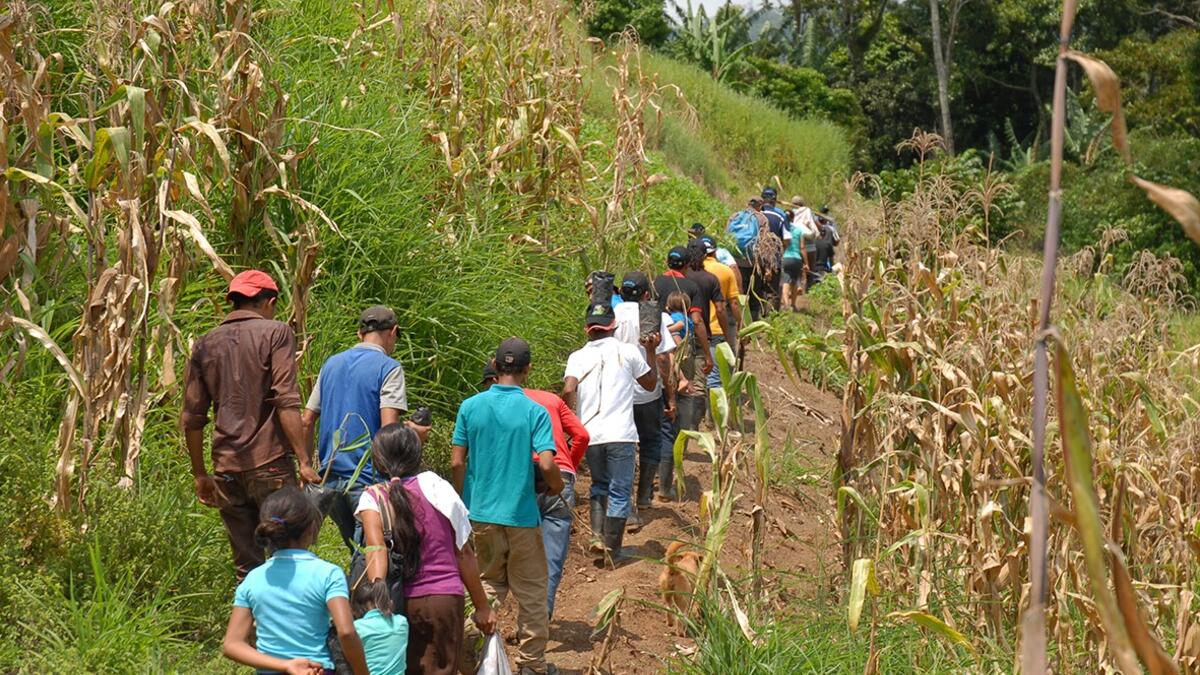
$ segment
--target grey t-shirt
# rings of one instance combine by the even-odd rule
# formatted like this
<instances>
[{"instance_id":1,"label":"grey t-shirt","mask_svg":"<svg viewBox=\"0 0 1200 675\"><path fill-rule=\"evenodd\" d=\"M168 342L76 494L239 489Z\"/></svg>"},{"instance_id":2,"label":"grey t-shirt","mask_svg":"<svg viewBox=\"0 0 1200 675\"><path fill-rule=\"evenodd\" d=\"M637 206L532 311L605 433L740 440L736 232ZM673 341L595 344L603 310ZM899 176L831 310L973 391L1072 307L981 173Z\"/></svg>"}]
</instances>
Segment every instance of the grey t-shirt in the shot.
<instances>
[{"instance_id":1,"label":"grey t-shirt","mask_svg":"<svg viewBox=\"0 0 1200 675\"><path fill-rule=\"evenodd\" d=\"M388 373L381 387L380 394L380 408L390 408L404 411L408 411L404 371L400 365ZM320 385L320 376L319 374L306 405L307 409L319 414L321 410ZM379 345L363 342L355 346L356 349L370 349L383 353L387 353Z\"/></svg>"}]
</instances>

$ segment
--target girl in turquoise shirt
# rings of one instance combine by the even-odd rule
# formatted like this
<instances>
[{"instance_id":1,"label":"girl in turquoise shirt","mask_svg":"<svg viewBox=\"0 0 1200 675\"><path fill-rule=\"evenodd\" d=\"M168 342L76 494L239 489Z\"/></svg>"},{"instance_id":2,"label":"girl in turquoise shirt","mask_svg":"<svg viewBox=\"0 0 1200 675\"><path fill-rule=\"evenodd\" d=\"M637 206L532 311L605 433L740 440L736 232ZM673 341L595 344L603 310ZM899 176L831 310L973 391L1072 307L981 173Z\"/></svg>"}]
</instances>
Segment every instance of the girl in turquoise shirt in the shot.
<instances>
[{"instance_id":1,"label":"girl in turquoise shirt","mask_svg":"<svg viewBox=\"0 0 1200 675\"><path fill-rule=\"evenodd\" d=\"M290 675L316 675L333 672L334 665L326 641L332 619L346 660L355 675L369 675L362 644L354 628L345 575L341 568L323 560L307 550L317 538L322 517L316 507L297 487L287 486L271 494L262 504L255 539L258 544L268 549L270 557L264 564L250 571L235 593L234 607L224 639L223 653L228 659L256 668L259 673L286 673ZM254 645L249 641L256 628L257 634Z\"/></svg>"}]
</instances>

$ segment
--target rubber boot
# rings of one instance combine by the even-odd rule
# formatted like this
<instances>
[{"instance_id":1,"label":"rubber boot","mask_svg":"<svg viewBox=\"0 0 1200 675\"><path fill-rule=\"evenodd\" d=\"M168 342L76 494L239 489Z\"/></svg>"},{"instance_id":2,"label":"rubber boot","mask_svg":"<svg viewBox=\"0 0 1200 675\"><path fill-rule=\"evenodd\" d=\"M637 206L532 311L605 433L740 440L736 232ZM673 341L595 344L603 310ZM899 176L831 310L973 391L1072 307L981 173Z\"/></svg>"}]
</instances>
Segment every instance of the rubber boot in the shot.
<instances>
[{"instance_id":1,"label":"rubber boot","mask_svg":"<svg viewBox=\"0 0 1200 675\"><path fill-rule=\"evenodd\" d=\"M663 461L658 464L659 498L663 501L673 501L677 498L674 483L674 465L673 461Z\"/></svg>"},{"instance_id":2,"label":"rubber boot","mask_svg":"<svg viewBox=\"0 0 1200 675\"><path fill-rule=\"evenodd\" d=\"M590 509L589 514L590 525L593 533L589 545L589 551L598 555L603 554L604 548L603 549L602 537L607 507L607 497L598 497L589 500Z\"/></svg>"},{"instance_id":3,"label":"rubber boot","mask_svg":"<svg viewBox=\"0 0 1200 675\"><path fill-rule=\"evenodd\" d=\"M652 501L654 489L654 480L659 468L658 463L641 463L639 470L640 471L638 479L636 505L642 508L647 508L652 505Z\"/></svg>"},{"instance_id":4,"label":"rubber boot","mask_svg":"<svg viewBox=\"0 0 1200 675\"><path fill-rule=\"evenodd\" d=\"M626 518L605 517L604 536L605 558L604 562L614 568L631 559L630 555L621 548L626 525Z\"/></svg>"}]
</instances>

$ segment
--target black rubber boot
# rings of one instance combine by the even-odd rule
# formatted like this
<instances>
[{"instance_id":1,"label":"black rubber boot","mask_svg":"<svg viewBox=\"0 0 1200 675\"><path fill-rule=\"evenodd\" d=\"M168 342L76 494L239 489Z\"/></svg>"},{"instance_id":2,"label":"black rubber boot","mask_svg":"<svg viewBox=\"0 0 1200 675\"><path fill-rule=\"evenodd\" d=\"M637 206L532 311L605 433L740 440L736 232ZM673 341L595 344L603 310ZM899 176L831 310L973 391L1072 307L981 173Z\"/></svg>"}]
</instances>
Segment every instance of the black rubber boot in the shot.
<instances>
[{"instance_id":1,"label":"black rubber boot","mask_svg":"<svg viewBox=\"0 0 1200 675\"><path fill-rule=\"evenodd\" d=\"M631 512L627 522L626 530L630 533L635 533L641 530L645 522L640 517L637 504L631 504Z\"/></svg>"},{"instance_id":2,"label":"black rubber boot","mask_svg":"<svg viewBox=\"0 0 1200 675\"><path fill-rule=\"evenodd\" d=\"M653 497L655 476L659 469L658 463L641 463L639 469L639 475L638 479L636 505L641 508L647 508L651 506Z\"/></svg>"},{"instance_id":3,"label":"black rubber boot","mask_svg":"<svg viewBox=\"0 0 1200 675\"><path fill-rule=\"evenodd\" d=\"M664 501L673 501L677 498L674 483L674 465L673 461L663 461L658 464L659 498Z\"/></svg>"},{"instance_id":4,"label":"black rubber boot","mask_svg":"<svg viewBox=\"0 0 1200 675\"><path fill-rule=\"evenodd\" d=\"M626 525L626 518L606 517L604 533L605 562L614 568L631 559L630 555L621 548Z\"/></svg>"},{"instance_id":5,"label":"black rubber boot","mask_svg":"<svg viewBox=\"0 0 1200 675\"><path fill-rule=\"evenodd\" d=\"M590 501L589 519L593 534L589 546L589 550L596 554L603 554L603 548L602 538L607 507L607 497L591 498Z\"/></svg>"}]
</instances>

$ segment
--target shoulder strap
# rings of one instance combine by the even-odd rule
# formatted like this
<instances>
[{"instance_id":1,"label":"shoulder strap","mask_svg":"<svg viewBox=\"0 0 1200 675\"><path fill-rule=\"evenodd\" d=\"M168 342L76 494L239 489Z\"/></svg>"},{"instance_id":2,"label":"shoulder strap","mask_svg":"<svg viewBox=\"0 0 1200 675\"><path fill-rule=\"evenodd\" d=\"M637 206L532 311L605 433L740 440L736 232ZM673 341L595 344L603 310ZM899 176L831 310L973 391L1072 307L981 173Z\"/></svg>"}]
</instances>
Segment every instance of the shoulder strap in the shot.
<instances>
[{"instance_id":1,"label":"shoulder strap","mask_svg":"<svg viewBox=\"0 0 1200 675\"><path fill-rule=\"evenodd\" d=\"M381 524L385 540L390 539L394 517L392 506L390 500L390 495L391 483L387 482L374 485L367 488L375 499L380 509Z\"/></svg>"}]
</instances>

